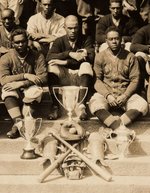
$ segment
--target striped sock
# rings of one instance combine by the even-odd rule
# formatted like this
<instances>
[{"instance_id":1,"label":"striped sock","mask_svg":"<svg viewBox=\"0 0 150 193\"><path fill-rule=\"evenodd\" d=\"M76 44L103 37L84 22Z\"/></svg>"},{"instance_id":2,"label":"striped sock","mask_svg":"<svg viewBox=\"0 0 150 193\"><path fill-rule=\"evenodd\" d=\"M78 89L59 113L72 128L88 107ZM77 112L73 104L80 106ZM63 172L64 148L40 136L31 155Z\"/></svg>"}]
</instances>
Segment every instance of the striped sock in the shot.
<instances>
[{"instance_id":1,"label":"striped sock","mask_svg":"<svg viewBox=\"0 0 150 193\"><path fill-rule=\"evenodd\" d=\"M121 122L121 120L120 119L116 120L112 114L106 110L105 109L101 109L99 110L94 113L98 118L98 119L104 123L107 127L109 127L114 130L115 129L119 127Z\"/></svg>"},{"instance_id":2,"label":"striped sock","mask_svg":"<svg viewBox=\"0 0 150 193\"><path fill-rule=\"evenodd\" d=\"M10 116L13 120L15 124L17 118L22 118L22 116L19 105L18 100L17 98L13 97L7 97L5 100L5 105Z\"/></svg>"},{"instance_id":3,"label":"striped sock","mask_svg":"<svg viewBox=\"0 0 150 193\"><path fill-rule=\"evenodd\" d=\"M131 109L126 112L120 117L123 123L126 125L130 124L131 122L135 120L138 116L142 115L142 113L137 110L133 109Z\"/></svg>"}]
</instances>

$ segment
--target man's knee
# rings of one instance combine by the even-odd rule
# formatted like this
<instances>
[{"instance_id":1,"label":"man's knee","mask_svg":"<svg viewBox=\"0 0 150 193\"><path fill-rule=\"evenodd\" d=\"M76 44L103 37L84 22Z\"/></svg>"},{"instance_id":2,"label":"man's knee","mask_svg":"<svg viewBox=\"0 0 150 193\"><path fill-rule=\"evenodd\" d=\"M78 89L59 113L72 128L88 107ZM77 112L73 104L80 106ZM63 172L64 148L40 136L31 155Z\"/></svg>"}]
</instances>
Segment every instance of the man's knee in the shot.
<instances>
[{"instance_id":1,"label":"man's knee","mask_svg":"<svg viewBox=\"0 0 150 193\"><path fill-rule=\"evenodd\" d=\"M140 56L143 60L144 58L145 63L148 59L148 55L143 52L140 52L140 51L136 53L135 56L140 59Z\"/></svg>"},{"instance_id":2,"label":"man's knee","mask_svg":"<svg viewBox=\"0 0 150 193\"><path fill-rule=\"evenodd\" d=\"M1 96L2 100L4 100L8 97L14 97L19 98L19 96L17 92L18 91L12 90L14 91L7 91L2 88L2 95Z\"/></svg>"},{"instance_id":3,"label":"man's knee","mask_svg":"<svg viewBox=\"0 0 150 193\"><path fill-rule=\"evenodd\" d=\"M143 116L147 114L148 110L148 105L147 101L137 94L134 94L131 99L133 101L129 102L128 108L127 106L127 110L133 109L137 110L141 113L142 113Z\"/></svg>"},{"instance_id":4,"label":"man's knee","mask_svg":"<svg viewBox=\"0 0 150 193\"><path fill-rule=\"evenodd\" d=\"M139 108L139 112L141 112L144 117L147 113L148 111L148 104L142 97L141 104L141 108Z\"/></svg>"},{"instance_id":5,"label":"man's knee","mask_svg":"<svg viewBox=\"0 0 150 193\"><path fill-rule=\"evenodd\" d=\"M84 63L81 63L78 73L79 76L86 74L91 75L89 76L93 76L93 70L91 64L87 62L82 62Z\"/></svg>"},{"instance_id":6,"label":"man's knee","mask_svg":"<svg viewBox=\"0 0 150 193\"><path fill-rule=\"evenodd\" d=\"M97 111L101 109L108 109L108 104L106 100L103 95L99 94L100 93L95 93L91 98L89 102L89 108L92 114L93 114Z\"/></svg>"},{"instance_id":7,"label":"man's knee","mask_svg":"<svg viewBox=\"0 0 150 193\"><path fill-rule=\"evenodd\" d=\"M57 65L55 65L51 66L53 65L48 65L48 72L53 73L58 76L60 76L61 71L59 66Z\"/></svg>"}]
</instances>

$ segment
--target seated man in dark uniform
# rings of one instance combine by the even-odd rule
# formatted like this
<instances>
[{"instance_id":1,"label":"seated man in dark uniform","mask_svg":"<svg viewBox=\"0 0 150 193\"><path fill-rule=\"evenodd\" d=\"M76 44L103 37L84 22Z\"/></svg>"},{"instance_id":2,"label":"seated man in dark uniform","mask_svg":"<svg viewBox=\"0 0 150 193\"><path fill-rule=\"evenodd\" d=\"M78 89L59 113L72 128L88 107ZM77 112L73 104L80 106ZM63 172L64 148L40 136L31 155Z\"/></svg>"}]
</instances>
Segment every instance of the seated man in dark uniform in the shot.
<instances>
[{"instance_id":1,"label":"seated man in dark uniform","mask_svg":"<svg viewBox=\"0 0 150 193\"><path fill-rule=\"evenodd\" d=\"M141 77L140 78L140 91L146 91L145 88L146 85L145 84L146 81L145 80L149 81L150 71L150 23L148 24L137 31L132 41L131 48L130 48L133 53L135 53L136 56L139 62L140 66ZM149 82L147 94L147 99L150 104L150 82ZM150 21L150 11L149 13L149 23Z\"/></svg>"},{"instance_id":2,"label":"seated man in dark uniform","mask_svg":"<svg viewBox=\"0 0 150 193\"><path fill-rule=\"evenodd\" d=\"M90 89L92 82L93 78L93 74L92 65L94 61L94 57L95 55L93 45L93 43L90 37L85 36L81 34L77 17L72 15L70 15L66 17L65 21L65 25L66 35L55 40L52 47L49 51L47 56L48 68L48 82L50 90L51 92L52 87L55 85L59 85L63 86L74 85L88 87L90 91ZM85 110L86 106L85 105L87 101L87 96L80 106L79 107L78 115L80 119L85 120L83 119L87 119L87 114ZM54 110L52 114L50 114L49 119L57 119L59 115L58 112L58 106L57 102L55 98L52 93L53 107ZM79 98L83 98L85 91L81 91L80 94Z\"/></svg>"}]
</instances>

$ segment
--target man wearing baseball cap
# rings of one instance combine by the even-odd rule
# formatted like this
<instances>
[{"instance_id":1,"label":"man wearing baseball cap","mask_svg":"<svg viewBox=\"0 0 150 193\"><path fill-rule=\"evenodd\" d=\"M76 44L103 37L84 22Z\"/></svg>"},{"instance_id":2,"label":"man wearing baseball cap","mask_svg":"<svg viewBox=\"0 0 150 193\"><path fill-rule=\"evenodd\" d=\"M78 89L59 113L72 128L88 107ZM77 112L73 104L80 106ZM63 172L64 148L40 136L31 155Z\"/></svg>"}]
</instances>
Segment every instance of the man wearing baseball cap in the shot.
<instances>
[{"instance_id":1,"label":"man wearing baseball cap","mask_svg":"<svg viewBox=\"0 0 150 193\"><path fill-rule=\"evenodd\" d=\"M31 105L35 101L40 102L42 95L42 87L47 81L47 73L45 61L44 56L36 51L31 50L28 46L28 37L26 31L23 29L16 29L12 34L11 38L13 47L13 49L9 50L7 54L3 55L0 59L0 82L2 86L2 98L4 101L8 112L14 123L12 129L6 134L10 138L15 138L19 137L18 127L22 125L15 122L19 118L23 118L23 114L21 110L21 105L23 101L27 105Z\"/></svg>"}]
</instances>

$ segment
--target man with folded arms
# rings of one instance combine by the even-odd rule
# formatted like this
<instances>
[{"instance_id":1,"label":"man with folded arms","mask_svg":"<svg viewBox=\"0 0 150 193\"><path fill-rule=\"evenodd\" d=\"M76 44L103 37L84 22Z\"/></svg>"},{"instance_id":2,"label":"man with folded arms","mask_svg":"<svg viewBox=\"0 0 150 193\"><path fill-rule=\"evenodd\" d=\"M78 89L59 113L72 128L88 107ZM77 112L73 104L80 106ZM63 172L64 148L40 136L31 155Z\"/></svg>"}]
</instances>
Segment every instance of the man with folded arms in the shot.
<instances>
[{"instance_id":1,"label":"man with folded arms","mask_svg":"<svg viewBox=\"0 0 150 193\"><path fill-rule=\"evenodd\" d=\"M94 56L95 56L92 39L88 36L83 35L80 32L79 23L77 17L72 15L70 15L65 18L65 25L66 35L59 38L55 40L52 47L49 51L47 56L48 68L48 83L50 91L52 91L52 87L57 85L58 86L68 86L73 85L87 87L89 88L89 93L92 86L93 74L92 65L94 61ZM59 116L58 103L52 93L53 110L48 119L57 119ZM86 97L82 104L78 107L78 115L81 120L87 119L86 107L87 97ZM85 90L81 90L79 97L80 102L85 94Z\"/></svg>"},{"instance_id":2,"label":"man with folded arms","mask_svg":"<svg viewBox=\"0 0 150 193\"><path fill-rule=\"evenodd\" d=\"M31 37L32 38L34 47L38 50L44 52L42 53L46 56L48 50L51 45L55 39L61 36L65 35L64 24L64 17L56 13L55 14L56 2L55 0L39 0L41 8L41 12L38 13L30 17L27 23L27 30Z\"/></svg>"},{"instance_id":3,"label":"man with folded arms","mask_svg":"<svg viewBox=\"0 0 150 193\"><path fill-rule=\"evenodd\" d=\"M10 138L16 138L20 136L18 130L21 126L21 122L17 123L16 122L18 118L23 118L23 114L21 110L22 102L23 102L30 106L34 101L40 102L41 97L42 93L42 87L47 81L47 71L44 56L36 51L31 50L28 46L28 37L26 31L22 29L16 29L11 36L12 44L14 49L9 50L7 53L0 58L0 82L2 86L2 98L4 101L8 112L13 121L14 124L11 130L6 134ZM30 91L26 90L30 89ZM33 93L31 94L28 93Z\"/></svg>"}]
</instances>

